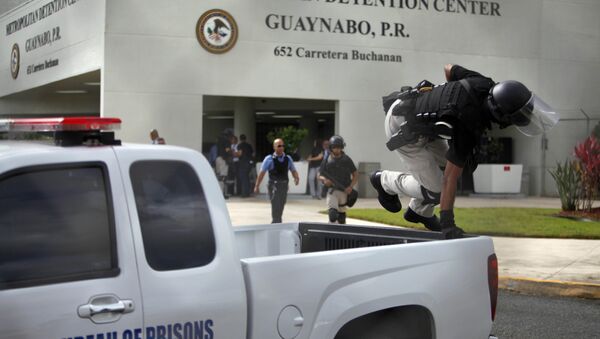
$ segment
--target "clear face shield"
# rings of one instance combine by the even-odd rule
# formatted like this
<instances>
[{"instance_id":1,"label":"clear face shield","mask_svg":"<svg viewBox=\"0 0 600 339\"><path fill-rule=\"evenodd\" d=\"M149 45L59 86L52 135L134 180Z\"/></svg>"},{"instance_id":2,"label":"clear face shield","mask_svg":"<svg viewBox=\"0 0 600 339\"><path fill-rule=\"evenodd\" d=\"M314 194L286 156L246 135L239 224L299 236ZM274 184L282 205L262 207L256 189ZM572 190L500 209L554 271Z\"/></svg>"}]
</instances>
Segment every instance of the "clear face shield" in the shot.
<instances>
[{"instance_id":1,"label":"clear face shield","mask_svg":"<svg viewBox=\"0 0 600 339\"><path fill-rule=\"evenodd\" d=\"M548 104L534 94L532 96L528 102L521 109L510 116L510 120L520 132L528 136L534 136L546 133L558 123L559 119L559 114L552 109Z\"/></svg>"}]
</instances>

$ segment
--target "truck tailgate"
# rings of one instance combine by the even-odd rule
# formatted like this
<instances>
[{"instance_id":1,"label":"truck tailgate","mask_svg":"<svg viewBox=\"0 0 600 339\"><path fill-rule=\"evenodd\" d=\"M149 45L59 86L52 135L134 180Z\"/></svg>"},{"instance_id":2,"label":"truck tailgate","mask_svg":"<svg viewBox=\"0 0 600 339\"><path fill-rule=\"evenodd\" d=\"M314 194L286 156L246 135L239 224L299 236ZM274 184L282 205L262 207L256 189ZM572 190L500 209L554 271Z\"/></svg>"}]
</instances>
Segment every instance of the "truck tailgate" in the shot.
<instances>
[{"instance_id":1,"label":"truck tailgate","mask_svg":"<svg viewBox=\"0 0 600 339\"><path fill-rule=\"evenodd\" d=\"M490 303L487 276L487 258L494 253L492 240L485 236L449 241L430 241L393 245L241 259L247 289L249 317L249 338L259 339L280 337L278 331L295 330L281 327L294 326L280 317L290 312L281 312L291 305L302 315L302 326L298 326L301 318L295 317L296 326L299 331L297 338L333 338L339 329L350 320L377 310L406 305L417 305L425 307L432 314L436 333L442 338L485 338L491 330Z\"/></svg>"}]
</instances>

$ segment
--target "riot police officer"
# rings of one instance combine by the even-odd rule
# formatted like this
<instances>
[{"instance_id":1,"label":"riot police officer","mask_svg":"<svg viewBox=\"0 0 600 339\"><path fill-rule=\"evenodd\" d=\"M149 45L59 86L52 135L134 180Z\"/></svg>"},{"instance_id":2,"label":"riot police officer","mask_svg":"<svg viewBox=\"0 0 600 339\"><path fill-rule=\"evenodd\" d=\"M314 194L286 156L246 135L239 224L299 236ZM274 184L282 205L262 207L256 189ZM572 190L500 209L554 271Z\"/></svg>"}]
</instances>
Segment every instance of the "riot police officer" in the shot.
<instances>
[{"instance_id":1,"label":"riot police officer","mask_svg":"<svg viewBox=\"0 0 600 339\"><path fill-rule=\"evenodd\" d=\"M424 224L430 230L442 232L446 239L461 238L465 232L455 224L453 210L458 180L466 164L474 164L473 155L477 148L482 135L492 128L492 122L503 128L513 125L524 134L530 136L546 132L558 122L558 115L552 109L520 82L511 80L498 83L479 73L460 66L450 64L445 66L446 83L436 86L424 80L414 88L408 87L383 98L385 113L385 130L388 141L386 145L389 150L397 152L406 167L407 171L376 171L371 176L371 183L377 191L380 204L388 211L399 212L402 207L398 195L412 197L404 216L407 221ZM434 206L440 203L440 219L434 215Z\"/></svg>"},{"instance_id":2,"label":"riot police officer","mask_svg":"<svg viewBox=\"0 0 600 339\"><path fill-rule=\"evenodd\" d=\"M319 178L323 183L326 189L328 189L327 200L329 220L332 223L346 224L346 209L354 204L358 193L352 188L357 184L358 178L358 173L355 165L351 158L343 151L345 146L344 140L341 136L335 135L329 139L329 153L322 161L319 172Z\"/></svg>"}]
</instances>

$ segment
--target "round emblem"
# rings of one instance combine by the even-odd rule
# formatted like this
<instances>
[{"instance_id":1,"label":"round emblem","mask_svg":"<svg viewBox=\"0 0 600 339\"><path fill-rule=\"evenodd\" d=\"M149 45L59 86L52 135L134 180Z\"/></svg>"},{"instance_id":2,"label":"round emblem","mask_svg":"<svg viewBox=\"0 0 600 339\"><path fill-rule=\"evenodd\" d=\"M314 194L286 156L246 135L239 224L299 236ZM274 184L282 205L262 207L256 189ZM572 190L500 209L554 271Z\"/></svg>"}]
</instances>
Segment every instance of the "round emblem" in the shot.
<instances>
[{"instance_id":1,"label":"round emblem","mask_svg":"<svg viewBox=\"0 0 600 339\"><path fill-rule=\"evenodd\" d=\"M220 54L229 51L235 44L237 40L238 32L237 24L231 15L226 11L218 9L213 9L204 13L199 19L196 26L196 35L199 42L204 49L211 53Z\"/></svg>"},{"instance_id":2,"label":"round emblem","mask_svg":"<svg viewBox=\"0 0 600 339\"><path fill-rule=\"evenodd\" d=\"M20 52L18 44L15 43L12 48L10 60L10 64L11 74L13 79L16 79L18 75L20 67Z\"/></svg>"}]
</instances>

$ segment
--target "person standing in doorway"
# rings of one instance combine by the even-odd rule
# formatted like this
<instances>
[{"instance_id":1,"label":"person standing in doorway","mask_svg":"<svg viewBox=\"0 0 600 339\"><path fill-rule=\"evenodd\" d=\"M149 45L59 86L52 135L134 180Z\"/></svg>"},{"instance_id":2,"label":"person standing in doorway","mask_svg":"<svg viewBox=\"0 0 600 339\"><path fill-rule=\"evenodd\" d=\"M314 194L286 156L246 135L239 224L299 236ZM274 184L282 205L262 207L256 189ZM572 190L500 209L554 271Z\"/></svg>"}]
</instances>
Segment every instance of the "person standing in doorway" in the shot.
<instances>
[{"instance_id":1,"label":"person standing in doorway","mask_svg":"<svg viewBox=\"0 0 600 339\"><path fill-rule=\"evenodd\" d=\"M323 154L323 159L327 158L329 154L329 147L330 143L329 138L327 138L323 140L321 145ZM324 198L326 197L327 192L327 188L323 187L323 183L319 178L318 182L318 186L317 188L319 197ZM317 175L317 179L320 175L318 171Z\"/></svg>"},{"instance_id":2,"label":"person standing in doorway","mask_svg":"<svg viewBox=\"0 0 600 339\"><path fill-rule=\"evenodd\" d=\"M217 150L218 146L218 137L214 144L210 147L208 155L208 160L214 171L216 166L216 161L218 154Z\"/></svg>"},{"instance_id":3,"label":"person standing in doorway","mask_svg":"<svg viewBox=\"0 0 600 339\"><path fill-rule=\"evenodd\" d=\"M320 166L323 159L323 155L324 151L321 147L321 143L319 139L316 139L313 144L313 148L309 157L307 157L308 165L309 168L308 173L308 178L309 190L311 195L313 199L320 199L320 188L318 180L318 171Z\"/></svg>"},{"instance_id":4,"label":"person standing in doorway","mask_svg":"<svg viewBox=\"0 0 600 339\"><path fill-rule=\"evenodd\" d=\"M238 179L237 177L239 188L239 193L242 198L249 197L250 195L250 171L253 164L253 156L254 151L252 146L247 142L246 134L240 134L240 142L238 145L237 149L239 156Z\"/></svg>"},{"instance_id":5,"label":"person standing in doorway","mask_svg":"<svg viewBox=\"0 0 600 339\"><path fill-rule=\"evenodd\" d=\"M276 138L273 143L274 153L265 157L262 164L260 172L258 175L254 189L254 193L258 193L260 185L266 173L269 172L268 190L268 194L271 204L272 223L281 223L283 211L287 198L288 184L289 182L288 171L291 171L293 176L295 185L299 185L299 176L291 157L284 152L284 141L280 138Z\"/></svg>"},{"instance_id":6,"label":"person standing in doorway","mask_svg":"<svg viewBox=\"0 0 600 339\"><path fill-rule=\"evenodd\" d=\"M158 144L159 134L157 129L152 129L149 134L151 141L152 144Z\"/></svg>"},{"instance_id":7,"label":"person standing in doorway","mask_svg":"<svg viewBox=\"0 0 600 339\"><path fill-rule=\"evenodd\" d=\"M229 166L231 162L231 136L233 136L233 130L227 127L219 137L217 141L217 157L215 161L215 170L218 181L221 189L225 198L229 198L227 192L226 179L228 175L229 170Z\"/></svg>"},{"instance_id":8,"label":"person standing in doorway","mask_svg":"<svg viewBox=\"0 0 600 339\"><path fill-rule=\"evenodd\" d=\"M233 135L230 137L231 143L231 164L229 168L227 181L228 185L228 193L231 195L240 195L240 189L238 180L239 162L239 157L240 153L238 151L238 140L237 136Z\"/></svg>"}]
</instances>

